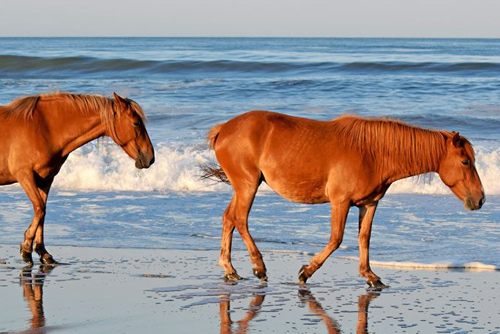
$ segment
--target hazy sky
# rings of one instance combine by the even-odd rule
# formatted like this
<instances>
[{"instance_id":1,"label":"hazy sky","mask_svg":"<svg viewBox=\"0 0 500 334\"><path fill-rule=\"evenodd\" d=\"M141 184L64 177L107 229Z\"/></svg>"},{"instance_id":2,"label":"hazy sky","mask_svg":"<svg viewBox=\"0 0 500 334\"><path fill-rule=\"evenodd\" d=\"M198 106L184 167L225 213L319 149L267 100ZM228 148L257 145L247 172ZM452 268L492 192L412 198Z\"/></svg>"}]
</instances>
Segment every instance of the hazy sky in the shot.
<instances>
[{"instance_id":1,"label":"hazy sky","mask_svg":"<svg viewBox=\"0 0 500 334\"><path fill-rule=\"evenodd\" d=\"M81 1L61 0L0 0L0 36L251 36L318 37L477 37L500 38L500 0L290 0L134 0L85 0Z\"/></svg>"}]
</instances>

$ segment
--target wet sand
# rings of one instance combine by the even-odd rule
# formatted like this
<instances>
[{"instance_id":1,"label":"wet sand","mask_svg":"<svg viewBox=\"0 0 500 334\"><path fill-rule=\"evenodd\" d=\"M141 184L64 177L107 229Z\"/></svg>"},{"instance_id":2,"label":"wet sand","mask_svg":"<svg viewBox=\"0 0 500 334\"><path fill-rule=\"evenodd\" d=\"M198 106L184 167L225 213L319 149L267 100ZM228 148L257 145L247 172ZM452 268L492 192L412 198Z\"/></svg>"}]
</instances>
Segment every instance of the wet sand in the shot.
<instances>
[{"instance_id":1,"label":"wet sand","mask_svg":"<svg viewBox=\"0 0 500 334\"><path fill-rule=\"evenodd\" d=\"M301 265L307 263L310 256L296 253L264 253L270 282L263 283L251 276L251 267L246 252L234 252L234 264L240 274L249 278L236 284L223 283L221 270L217 265L218 251L196 251L86 248L78 247L49 247L56 258L65 263L53 268L36 265L31 268L25 268L18 256L18 246L0 244L0 333L153 333L445 333L500 333L500 271L481 272L442 270L417 270L386 268L373 268L390 288L380 292L367 290L364 280L357 275L357 261L331 257L306 286L298 286L296 275Z\"/></svg>"}]
</instances>

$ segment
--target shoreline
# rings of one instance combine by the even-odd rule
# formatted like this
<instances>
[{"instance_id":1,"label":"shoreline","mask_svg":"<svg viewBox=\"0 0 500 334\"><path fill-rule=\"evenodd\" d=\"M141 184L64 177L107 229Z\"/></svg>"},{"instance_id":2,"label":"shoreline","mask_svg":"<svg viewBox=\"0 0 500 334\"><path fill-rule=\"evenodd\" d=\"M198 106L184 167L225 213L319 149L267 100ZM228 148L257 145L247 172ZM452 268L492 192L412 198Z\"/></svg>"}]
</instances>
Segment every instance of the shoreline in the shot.
<instances>
[{"instance_id":1,"label":"shoreline","mask_svg":"<svg viewBox=\"0 0 500 334\"><path fill-rule=\"evenodd\" d=\"M71 247L51 246L55 258L66 264L50 268L37 265L27 269L18 257L18 247L11 245L0 245L0 280L0 292L5 310L0 313L0 332L66 332L114 332L163 331L167 328L170 333L216 332L225 333L265 332L272 333L332 332L337 333L378 333L399 332L412 333L448 331L487 331L500 334L500 325L497 320L500 307L498 281L500 275L498 271L481 272L448 270L412 270L379 267L374 270L390 288L378 292L367 289L363 278L358 277L356 261L333 257L303 286L298 285L296 274L301 265L308 262L309 255L297 253L264 253L270 281L264 283L253 277L246 251L233 251L234 265L246 279L234 284L225 283L222 278L222 271L217 265L218 251L200 251Z\"/></svg>"}]
</instances>

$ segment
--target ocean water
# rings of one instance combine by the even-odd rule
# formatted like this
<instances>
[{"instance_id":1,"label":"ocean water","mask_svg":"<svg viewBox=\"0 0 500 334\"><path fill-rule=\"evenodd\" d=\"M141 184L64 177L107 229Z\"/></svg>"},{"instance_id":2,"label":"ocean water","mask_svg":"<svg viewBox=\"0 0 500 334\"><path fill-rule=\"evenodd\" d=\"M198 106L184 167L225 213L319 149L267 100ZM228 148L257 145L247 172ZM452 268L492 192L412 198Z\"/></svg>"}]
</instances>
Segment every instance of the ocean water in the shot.
<instances>
[{"instance_id":1,"label":"ocean water","mask_svg":"<svg viewBox=\"0 0 500 334\"><path fill-rule=\"evenodd\" d=\"M391 117L422 127L458 131L473 143L477 154L477 167L487 195L487 203L479 212L468 212L436 176L406 179L395 183L381 203L375 218L370 257L380 265L432 268L444 267L500 269L500 94L500 40L480 39L376 39L138 38L0 38L0 104L6 104L17 97L53 91L110 95L115 92L137 100L149 117L147 127L156 150L156 162L149 170L137 170L125 153L108 139L93 142L72 153L56 179L49 200L46 222L46 245L61 245L124 248L219 249L221 228L221 216L231 196L231 187L200 179L199 165L216 160L208 149L205 139L209 127L249 110L261 109L326 120L345 114ZM258 195L250 217L250 229L262 251L318 252L327 244L329 236L330 205L302 205L285 201L264 186ZM0 188L0 244L19 244L32 216L31 205L18 185ZM334 256L357 257L357 211L354 207L350 215L343 244ZM234 249L245 249L236 231Z\"/></svg>"}]
</instances>

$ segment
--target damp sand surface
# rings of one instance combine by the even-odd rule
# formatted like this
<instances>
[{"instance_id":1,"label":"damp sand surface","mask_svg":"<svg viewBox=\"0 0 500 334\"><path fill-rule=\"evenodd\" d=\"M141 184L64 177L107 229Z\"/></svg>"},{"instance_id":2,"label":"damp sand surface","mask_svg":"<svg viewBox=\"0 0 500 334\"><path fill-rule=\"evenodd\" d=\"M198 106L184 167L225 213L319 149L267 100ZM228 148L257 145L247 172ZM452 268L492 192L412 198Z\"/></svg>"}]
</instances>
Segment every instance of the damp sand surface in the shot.
<instances>
[{"instance_id":1,"label":"damp sand surface","mask_svg":"<svg viewBox=\"0 0 500 334\"><path fill-rule=\"evenodd\" d=\"M311 256L299 253L269 252L263 254L268 268L269 281L264 283L251 276L251 266L244 251L234 252L234 263L248 279L232 284L223 282L221 271L217 265L218 251L202 251L65 247L51 247L52 252L63 264L52 268L36 265L28 269L18 258L17 246L0 245L0 333L146 333L157 332L180 333L392 333L500 333L500 292L498 271L404 270L389 268L375 268L390 287L380 292L367 290L364 280L357 277L357 262L345 259L330 259L305 286L296 285L296 272Z\"/></svg>"}]
</instances>

